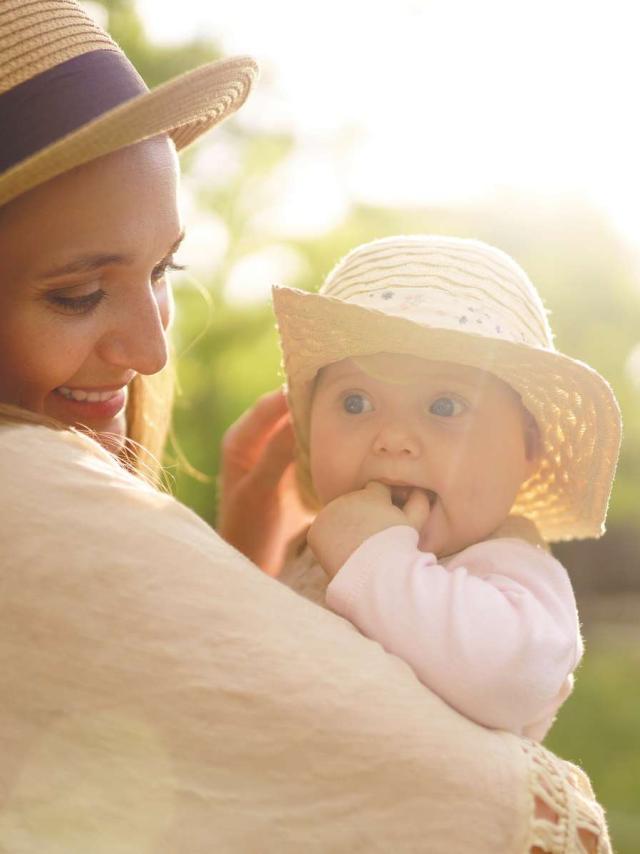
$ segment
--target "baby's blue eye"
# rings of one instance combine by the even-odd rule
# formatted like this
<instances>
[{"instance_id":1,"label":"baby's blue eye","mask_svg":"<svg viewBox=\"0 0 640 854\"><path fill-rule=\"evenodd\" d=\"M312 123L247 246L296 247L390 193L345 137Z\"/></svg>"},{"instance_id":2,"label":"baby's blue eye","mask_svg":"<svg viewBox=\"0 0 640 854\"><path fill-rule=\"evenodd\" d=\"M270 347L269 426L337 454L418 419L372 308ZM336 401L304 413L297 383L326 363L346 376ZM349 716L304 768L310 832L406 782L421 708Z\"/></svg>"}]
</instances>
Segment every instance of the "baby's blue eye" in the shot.
<instances>
[{"instance_id":1,"label":"baby's blue eye","mask_svg":"<svg viewBox=\"0 0 640 854\"><path fill-rule=\"evenodd\" d=\"M460 414L464 409L463 404L454 398L444 396L435 400L429 407L429 412L434 415L441 417L452 417Z\"/></svg>"},{"instance_id":2,"label":"baby's blue eye","mask_svg":"<svg viewBox=\"0 0 640 854\"><path fill-rule=\"evenodd\" d=\"M350 393L344 397L342 403L344 411L351 415L361 414L365 412L372 411L373 407L366 395L359 393Z\"/></svg>"}]
</instances>

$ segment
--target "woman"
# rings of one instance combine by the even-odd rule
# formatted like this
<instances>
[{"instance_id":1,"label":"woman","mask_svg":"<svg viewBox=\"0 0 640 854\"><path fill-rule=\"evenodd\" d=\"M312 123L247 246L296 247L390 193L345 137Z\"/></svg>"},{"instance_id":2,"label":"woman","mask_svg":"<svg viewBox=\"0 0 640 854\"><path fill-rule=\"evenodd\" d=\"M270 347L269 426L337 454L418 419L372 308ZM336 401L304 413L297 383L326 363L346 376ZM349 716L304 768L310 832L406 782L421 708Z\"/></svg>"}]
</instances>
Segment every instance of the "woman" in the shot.
<instances>
[{"instance_id":1,"label":"woman","mask_svg":"<svg viewBox=\"0 0 640 854\"><path fill-rule=\"evenodd\" d=\"M508 852L610 850L603 817L582 774L536 745L470 724L422 688L404 666L338 620L280 587L221 540L195 515L144 481L162 446L170 399L164 377L171 304L167 275L183 232L176 201L178 171L175 152L243 104L256 72L251 59L208 65L149 93L119 50L72 0L0 0L0 365L3 581L0 627L1 682L0 849L12 852L218 852L353 851ZM260 478L265 501L276 500L287 461L286 429L276 427L283 402L272 396L242 422L227 442L225 530L253 554L269 549L276 518L247 537L240 523L247 480ZM242 467L257 454L262 462L250 474Z\"/></svg>"}]
</instances>

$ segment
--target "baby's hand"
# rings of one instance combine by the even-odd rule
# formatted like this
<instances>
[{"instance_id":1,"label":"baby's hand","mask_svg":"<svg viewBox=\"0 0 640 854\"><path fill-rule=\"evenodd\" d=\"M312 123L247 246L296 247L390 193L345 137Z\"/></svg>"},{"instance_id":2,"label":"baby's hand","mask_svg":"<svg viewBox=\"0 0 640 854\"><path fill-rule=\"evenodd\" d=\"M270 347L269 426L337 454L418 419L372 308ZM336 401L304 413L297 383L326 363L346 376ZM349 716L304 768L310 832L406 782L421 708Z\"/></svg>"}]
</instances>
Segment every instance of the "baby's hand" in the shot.
<instances>
[{"instance_id":1,"label":"baby's hand","mask_svg":"<svg viewBox=\"0 0 640 854\"><path fill-rule=\"evenodd\" d=\"M325 506L316 517L309 531L308 542L316 558L327 574L332 578L356 549L368 538L385 529L399 525L409 525L419 531L426 522L430 509L428 499L422 490L414 489L402 510L392 503L390 488L372 480L364 489L338 497Z\"/></svg>"}]
</instances>

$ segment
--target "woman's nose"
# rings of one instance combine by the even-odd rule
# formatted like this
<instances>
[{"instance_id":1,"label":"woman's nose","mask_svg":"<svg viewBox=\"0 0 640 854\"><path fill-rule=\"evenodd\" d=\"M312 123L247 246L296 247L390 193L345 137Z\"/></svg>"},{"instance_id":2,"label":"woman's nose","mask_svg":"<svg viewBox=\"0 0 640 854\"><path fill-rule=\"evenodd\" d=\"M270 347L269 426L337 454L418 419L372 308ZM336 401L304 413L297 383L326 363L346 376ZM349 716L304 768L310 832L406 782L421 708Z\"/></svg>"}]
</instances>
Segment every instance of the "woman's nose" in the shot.
<instances>
[{"instance_id":1,"label":"woman's nose","mask_svg":"<svg viewBox=\"0 0 640 854\"><path fill-rule=\"evenodd\" d=\"M400 422L386 423L379 431L374 440L373 448L374 454L385 456L416 457L420 454L422 445L418 434L407 425Z\"/></svg>"},{"instance_id":2,"label":"woman's nose","mask_svg":"<svg viewBox=\"0 0 640 854\"><path fill-rule=\"evenodd\" d=\"M102 359L110 364L136 371L137 373L149 375L159 372L167 363L168 353L165 331L168 321L153 289L149 286L130 298L114 318L110 330L104 335L99 343L99 354Z\"/></svg>"}]
</instances>

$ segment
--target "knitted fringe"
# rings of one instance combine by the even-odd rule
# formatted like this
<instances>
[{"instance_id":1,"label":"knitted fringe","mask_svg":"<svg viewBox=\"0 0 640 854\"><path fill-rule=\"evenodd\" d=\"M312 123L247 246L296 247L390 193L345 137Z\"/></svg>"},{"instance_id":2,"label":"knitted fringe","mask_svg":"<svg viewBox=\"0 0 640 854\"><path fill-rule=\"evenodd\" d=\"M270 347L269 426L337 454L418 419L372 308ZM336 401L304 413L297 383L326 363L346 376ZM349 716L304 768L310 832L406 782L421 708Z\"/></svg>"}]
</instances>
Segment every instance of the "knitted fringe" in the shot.
<instances>
[{"instance_id":1,"label":"knitted fringe","mask_svg":"<svg viewBox=\"0 0 640 854\"><path fill-rule=\"evenodd\" d=\"M555 823L549 818L534 817L530 830L528 852L534 845L551 854L589 854L579 836L579 830L589 831L597 840L596 854L613 854L603 809L597 802L587 775L578 767L555 756L536 742L524 740L522 744L529 765L531 797L541 799L557 816Z\"/></svg>"}]
</instances>

